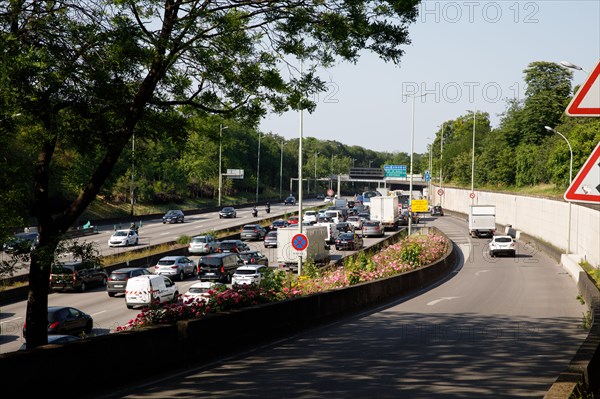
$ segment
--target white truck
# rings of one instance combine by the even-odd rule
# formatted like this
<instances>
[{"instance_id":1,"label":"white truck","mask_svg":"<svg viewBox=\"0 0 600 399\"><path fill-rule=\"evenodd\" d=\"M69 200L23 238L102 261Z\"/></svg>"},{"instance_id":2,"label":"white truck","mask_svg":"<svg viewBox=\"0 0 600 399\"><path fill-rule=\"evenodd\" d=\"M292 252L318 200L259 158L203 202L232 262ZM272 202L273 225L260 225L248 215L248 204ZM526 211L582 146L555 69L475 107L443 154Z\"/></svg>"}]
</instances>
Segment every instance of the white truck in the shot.
<instances>
[{"instance_id":1,"label":"white truck","mask_svg":"<svg viewBox=\"0 0 600 399\"><path fill-rule=\"evenodd\" d=\"M475 237L492 237L494 234L496 229L495 214L495 205L469 205L468 226L470 236Z\"/></svg>"},{"instance_id":2,"label":"white truck","mask_svg":"<svg viewBox=\"0 0 600 399\"><path fill-rule=\"evenodd\" d=\"M385 229L389 230L398 228L399 224L398 196L377 196L371 198L370 209L370 220L379 220Z\"/></svg>"},{"instance_id":3,"label":"white truck","mask_svg":"<svg viewBox=\"0 0 600 399\"><path fill-rule=\"evenodd\" d=\"M324 264L330 262L329 246L325 243L328 238L327 226L322 226L315 225L311 226L303 226L302 233L307 237L308 241L306 248L301 252L294 248L292 241L299 232L297 226L277 229L277 262L280 268L287 268L293 270L297 270L299 256L302 255L302 262L304 265L307 261L311 261L317 264Z\"/></svg>"}]
</instances>

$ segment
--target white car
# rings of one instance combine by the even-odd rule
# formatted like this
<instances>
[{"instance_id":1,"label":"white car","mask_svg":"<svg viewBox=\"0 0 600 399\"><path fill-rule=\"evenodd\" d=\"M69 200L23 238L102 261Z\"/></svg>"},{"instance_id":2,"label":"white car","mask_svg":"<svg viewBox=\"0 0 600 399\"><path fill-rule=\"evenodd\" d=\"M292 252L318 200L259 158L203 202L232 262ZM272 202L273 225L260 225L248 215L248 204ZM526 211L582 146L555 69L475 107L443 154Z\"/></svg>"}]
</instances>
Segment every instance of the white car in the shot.
<instances>
[{"instance_id":1,"label":"white car","mask_svg":"<svg viewBox=\"0 0 600 399\"><path fill-rule=\"evenodd\" d=\"M139 238L135 230L131 229L126 229L122 230L116 230L113 234L108 241L108 247L117 247L121 246L124 247L131 245L137 245L139 241Z\"/></svg>"},{"instance_id":2,"label":"white car","mask_svg":"<svg viewBox=\"0 0 600 399\"><path fill-rule=\"evenodd\" d=\"M187 291L182 295L182 299L184 304L190 304L196 301L207 301L210 297L212 292L217 291L221 291L227 287L225 284L218 282L203 281L195 283L189 287Z\"/></svg>"},{"instance_id":3,"label":"white car","mask_svg":"<svg viewBox=\"0 0 600 399\"><path fill-rule=\"evenodd\" d=\"M347 220L347 222L353 225L354 226L354 230L362 230L363 223L363 219L358 216L349 216Z\"/></svg>"},{"instance_id":4,"label":"white car","mask_svg":"<svg viewBox=\"0 0 600 399\"><path fill-rule=\"evenodd\" d=\"M247 265L238 267L232 278L232 285L245 285L254 284L258 285L261 281L264 273L268 270L268 266L257 264L253 265Z\"/></svg>"},{"instance_id":5,"label":"white car","mask_svg":"<svg viewBox=\"0 0 600 399\"><path fill-rule=\"evenodd\" d=\"M514 257L516 253L516 245L514 240L511 236L507 235L497 236L493 236L491 240L488 245L489 256L493 257L505 254Z\"/></svg>"},{"instance_id":6,"label":"white car","mask_svg":"<svg viewBox=\"0 0 600 399\"><path fill-rule=\"evenodd\" d=\"M326 196L328 197L325 197L323 201L324 203L328 203L333 202L334 198L332 197Z\"/></svg>"},{"instance_id":7,"label":"white car","mask_svg":"<svg viewBox=\"0 0 600 399\"><path fill-rule=\"evenodd\" d=\"M306 211L304 214L303 218L303 222L310 223L316 223L317 221L317 212L315 211Z\"/></svg>"}]
</instances>

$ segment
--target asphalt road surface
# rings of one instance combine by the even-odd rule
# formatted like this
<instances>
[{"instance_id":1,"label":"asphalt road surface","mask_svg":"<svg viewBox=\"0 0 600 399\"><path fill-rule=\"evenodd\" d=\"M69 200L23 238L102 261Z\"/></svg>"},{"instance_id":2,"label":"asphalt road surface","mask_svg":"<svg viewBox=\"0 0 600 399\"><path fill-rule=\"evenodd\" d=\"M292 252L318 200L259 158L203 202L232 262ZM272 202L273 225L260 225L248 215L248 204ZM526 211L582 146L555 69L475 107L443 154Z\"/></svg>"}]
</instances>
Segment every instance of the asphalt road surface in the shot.
<instances>
[{"instance_id":1,"label":"asphalt road surface","mask_svg":"<svg viewBox=\"0 0 600 399\"><path fill-rule=\"evenodd\" d=\"M370 311L263 346L250 351L176 374L169 375L102 397L111 398L392 398L508 398L543 397L557 376L567 365L587 334L581 327L583 314L587 310L577 299L578 292L570 276L554 261L532 247L519 244L517 258L489 258L484 251L486 241L467 237L465 221L446 216L437 218L432 224L444 231L458 246L462 257L453 274L435 286Z\"/></svg>"}]
</instances>

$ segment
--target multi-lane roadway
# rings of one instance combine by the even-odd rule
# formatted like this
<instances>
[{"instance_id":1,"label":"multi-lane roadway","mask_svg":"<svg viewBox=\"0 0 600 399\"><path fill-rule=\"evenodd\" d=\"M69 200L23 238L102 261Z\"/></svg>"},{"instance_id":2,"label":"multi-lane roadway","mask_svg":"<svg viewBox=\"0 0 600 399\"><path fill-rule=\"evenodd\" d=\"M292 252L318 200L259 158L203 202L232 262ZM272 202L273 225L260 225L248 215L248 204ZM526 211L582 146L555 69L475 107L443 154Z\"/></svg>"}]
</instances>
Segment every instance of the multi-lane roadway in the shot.
<instances>
[{"instance_id":1,"label":"multi-lane roadway","mask_svg":"<svg viewBox=\"0 0 600 399\"><path fill-rule=\"evenodd\" d=\"M113 226L103 226L97 235L84 237L90 241L96 242L101 252L104 256L145 246L173 241L183 235L192 235L204 233L248 223L256 223L267 216L263 209L257 217L252 217L250 209L242 209L238 211L238 217L231 219L219 219L217 212L186 216L184 223L164 224L159 220L145 222L140 230L140 245L123 248L109 248L107 242L113 230ZM92 315L94 319L94 327L91 335L107 334L114 331L119 326L123 326L140 311L127 309L122 296L111 298L106 294L106 288L97 288L82 293L64 292L56 292L49 295L49 306L58 305L67 305L76 307ZM0 353L5 353L17 350L23 342L22 327L25 319L26 301L22 301L2 307L0 323L2 331L0 338ZM248 243L251 249L259 250L268 256L270 266L277 266L277 251L273 248L265 248L262 241L253 241ZM274 204L271 209L270 217L274 217L297 211L297 207ZM183 281L175 281L181 295L194 283L198 281L193 278L188 278ZM333 247L330 252L332 260L338 260L352 251L336 251ZM369 247L383 238L366 238L365 245ZM309 207L321 204L314 201L307 201L304 205ZM190 256L196 263L199 256Z\"/></svg>"}]
</instances>

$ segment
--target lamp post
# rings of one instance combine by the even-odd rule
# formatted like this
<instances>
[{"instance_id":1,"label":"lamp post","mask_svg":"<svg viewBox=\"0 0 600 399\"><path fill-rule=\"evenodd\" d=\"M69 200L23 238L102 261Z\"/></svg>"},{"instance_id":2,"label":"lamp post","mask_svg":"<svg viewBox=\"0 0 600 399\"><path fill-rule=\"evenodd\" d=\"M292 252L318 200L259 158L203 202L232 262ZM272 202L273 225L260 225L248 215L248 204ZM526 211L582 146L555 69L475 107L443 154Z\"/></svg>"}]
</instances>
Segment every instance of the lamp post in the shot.
<instances>
[{"instance_id":1,"label":"lamp post","mask_svg":"<svg viewBox=\"0 0 600 399\"><path fill-rule=\"evenodd\" d=\"M315 152L315 156L314 171L314 177L315 181L314 183L314 187L315 195L317 192L317 157L319 154L319 152Z\"/></svg>"},{"instance_id":2,"label":"lamp post","mask_svg":"<svg viewBox=\"0 0 600 399\"><path fill-rule=\"evenodd\" d=\"M403 96L412 98L412 120L411 143L410 166L409 193L409 205L411 208L411 214L408 221L408 234L410 237L412 230L412 207L413 185L413 167L414 145L414 130L415 122L414 118L415 114L415 102L417 97L423 97L431 93L424 93L419 95L402 93Z\"/></svg>"},{"instance_id":3,"label":"lamp post","mask_svg":"<svg viewBox=\"0 0 600 399\"><path fill-rule=\"evenodd\" d=\"M474 204L474 174L475 154L475 134L476 118L475 120L476 114L476 110L473 110L473 125L472 146L472 153L471 184L471 203Z\"/></svg>"},{"instance_id":4,"label":"lamp post","mask_svg":"<svg viewBox=\"0 0 600 399\"><path fill-rule=\"evenodd\" d=\"M135 149L135 132L132 136L132 156L131 177L131 187L130 194L131 206L130 215L134 217L134 171Z\"/></svg>"},{"instance_id":5,"label":"lamp post","mask_svg":"<svg viewBox=\"0 0 600 399\"><path fill-rule=\"evenodd\" d=\"M445 123L442 124L442 129L440 135L440 172L439 170L440 176L440 189L442 190L442 194L440 196L440 205L443 206L443 175L442 171L443 159L443 145L444 137Z\"/></svg>"},{"instance_id":6,"label":"lamp post","mask_svg":"<svg viewBox=\"0 0 600 399\"><path fill-rule=\"evenodd\" d=\"M219 178L218 199L218 204L219 208L221 206L222 190L222 131L229 128L227 127L229 126L224 126L220 123L219 147Z\"/></svg>"},{"instance_id":7,"label":"lamp post","mask_svg":"<svg viewBox=\"0 0 600 399\"><path fill-rule=\"evenodd\" d=\"M302 96L299 105L299 131L300 135L299 142L298 170L298 176L299 180L298 191L298 234L303 234L302 221L302 205L303 201L302 188L302 181L303 177L302 172L302 168L303 136L303 119ZM302 256L298 256L298 276L301 276L302 272ZM300 80L302 80L302 61L300 64Z\"/></svg>"},{"instance_id":8,"label":"lamp post","mask_svg":"<svg viewBox=\"0 0 600 399\"><path fill-rule=\"evenodd\" d=\"M567 68L573 69L580 70L584 72L589 73L589 72L580 66L567 61L561 61L560 64L561 65Z\"/></svg>"},{"instance_id":9,"label":"lamp post","mask_svg":"<svg viewBox=\"0 0 600 399\"><path fill-rule=\"evenodd\" d=\"M282 179L283 167L283 148L285 140L282 140L281 142L281 146L280 165L280 180L279 191L279 195L280 201L282 198L282 185L283 177Z\"/></svg>"},{"instance_id":10,"label":"lamp post","mask_svg":"<svg viewBox=\"0 0 600 399\"><path fill-rule=\"evenodd\" d=\"M257 166L257 173L256 192L256 198L255 202L258 203L259 189L259 183L260 163L260 158L261 138L261 134L259 131L258 136L258 147Z\"/></svg>"},{"instance_id":11,"label":"lamp post","mask_svg":"<svg viewBox=\"0 0 600 399\"><path fill-rule=\"evenodd\" d=\"M546 130L553 132L561 136L566 142L568 146L570 153L569 181L569 187L572 183L572 175L573 155L572 148L567 138L562 134L556 130L548 126L544 126ZM570 245L571 223L571 206L572 202L568 201L569 206L568 217L568 226L567 243L567 247L566 254L568 255L570 252Z\"/></svg>"}]
</instances>

